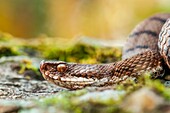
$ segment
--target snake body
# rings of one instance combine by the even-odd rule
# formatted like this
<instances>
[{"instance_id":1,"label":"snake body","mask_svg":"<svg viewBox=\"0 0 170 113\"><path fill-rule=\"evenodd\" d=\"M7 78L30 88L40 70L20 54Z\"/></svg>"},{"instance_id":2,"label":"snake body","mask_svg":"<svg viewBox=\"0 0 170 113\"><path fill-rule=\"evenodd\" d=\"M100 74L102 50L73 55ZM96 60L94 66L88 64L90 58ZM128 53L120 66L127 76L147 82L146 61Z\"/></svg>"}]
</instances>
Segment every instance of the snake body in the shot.
<instances>
[{"instance_id":1,"label":"snake body","mask_svg":"<svg viewBox=\"0 0 170 113\"><path fill-rule=\"evenodd\" d=\"M130 34L128 39L123 49L122 60L117 62L106 64L87 64L69 63L61 61L42 61L40 65L40 70L44 78L49 81L59 86L71 89L78 89L83 88L87 86L106 86L111 85L122 82L128 79L136 80L142 73L147 72L151 72L152 78L156 78L160 77L164 75L166 65L170 68L169 62L170 50L169 52L170 42L170 20L167 19L170 18L170 14L162 13L164 14L157 14L150 17L138 24Z\"/></svg>"}]
</instances>

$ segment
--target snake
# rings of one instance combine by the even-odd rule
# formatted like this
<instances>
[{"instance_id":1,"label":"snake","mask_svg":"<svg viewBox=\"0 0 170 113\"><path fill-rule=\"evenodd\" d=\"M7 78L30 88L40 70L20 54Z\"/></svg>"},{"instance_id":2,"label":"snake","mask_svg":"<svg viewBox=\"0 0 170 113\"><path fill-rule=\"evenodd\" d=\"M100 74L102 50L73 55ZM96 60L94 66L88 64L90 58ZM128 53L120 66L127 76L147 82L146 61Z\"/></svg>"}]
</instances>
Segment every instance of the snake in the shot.
<instances>
[{"instance_id":1,"label":"snake","mask_svg":"<svg viewBox=\"0 0 170 113\"><path fill-rule=\"evenodd\" d=\"M120 61L102 64L86 64L67 62L62 61L58 61L42 60L40 64L40 70L43 76L46 80L55 84L58 86L66 88L73 90L76 89L80 89L84 88L88 86L91 87L91 86L98 87L109 86L122 83L128 80L133 80L135 81L146 72L150 73L150 77L154 79L163 77L167 71L170 67L170 48L169 50L170 44L170 13L159 13L149 17L138 24L132 31L129 35L125 44L122 51L122 60Z\"/></svg>"}]
</instances>

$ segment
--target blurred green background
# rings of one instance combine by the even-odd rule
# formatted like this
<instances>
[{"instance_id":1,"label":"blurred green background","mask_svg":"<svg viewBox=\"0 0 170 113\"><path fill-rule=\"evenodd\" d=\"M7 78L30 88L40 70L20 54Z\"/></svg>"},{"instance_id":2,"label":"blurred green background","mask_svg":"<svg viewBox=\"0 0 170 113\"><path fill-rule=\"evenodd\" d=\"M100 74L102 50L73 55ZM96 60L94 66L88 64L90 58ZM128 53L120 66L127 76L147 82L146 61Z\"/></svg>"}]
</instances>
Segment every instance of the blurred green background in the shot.
<instances>
[{"instance_id":1,"label":"blurred green background","mask_svg":"<svg viewBox=\"0 0 170 113\"><path fill-rule=\"evenodd\" d=\"M33 1L27 0L0 0L0 31L9 33L16 37L27 38L37 37L42 36L54 37L71 38L77 37L82 35L91 37L111 39L125 39L134 26L140 21L147 17L156 13L163 12L170 12L170 0L31 0Z\"/></svg>"}]
</instances>

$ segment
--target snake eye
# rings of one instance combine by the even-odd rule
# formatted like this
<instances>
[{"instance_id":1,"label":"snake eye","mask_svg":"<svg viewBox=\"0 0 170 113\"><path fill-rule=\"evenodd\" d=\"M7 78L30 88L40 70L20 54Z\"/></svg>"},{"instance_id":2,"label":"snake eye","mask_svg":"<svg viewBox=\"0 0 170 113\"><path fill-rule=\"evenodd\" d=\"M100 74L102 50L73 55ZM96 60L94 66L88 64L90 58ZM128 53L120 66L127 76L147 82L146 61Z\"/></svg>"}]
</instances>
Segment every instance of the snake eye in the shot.
<instances>
[{"instance_id":1,"label":"snake eye","mask_svg":"<svg viewBox=\"0 0 170 113\"><path fill-rule=\"evenodd\" d=\"M59 72L63 72L66 71L67 67L65 64L59 64L57 67L57 71Z\"/></svg>"}]
</instances>

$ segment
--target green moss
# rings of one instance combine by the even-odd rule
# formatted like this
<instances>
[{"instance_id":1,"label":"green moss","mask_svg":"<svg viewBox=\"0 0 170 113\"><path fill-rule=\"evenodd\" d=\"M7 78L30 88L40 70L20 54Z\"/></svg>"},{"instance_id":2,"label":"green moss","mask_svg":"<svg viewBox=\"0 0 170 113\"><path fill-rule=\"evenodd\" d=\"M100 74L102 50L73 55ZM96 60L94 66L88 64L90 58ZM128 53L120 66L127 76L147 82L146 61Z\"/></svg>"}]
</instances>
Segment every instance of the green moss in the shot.
<instances>
[{"instance_id":1,"label":"green moss","mask_svg":"<svg viewBox=\"0 0 170 113\"><path fill-rule=\"evenodd\" d=\"M12 47L2 46L0 48L0 57L5 56L14 56L19 55L19 53L15 47L11 48Z\"/></svg>"},{"instance_id":2,"label":"green moss","mask_svg":"<svg viewBox=\"0 0 170 113\"><path fill-rule=\"evenodd\" d=\"M66 48L63 49L53 48L45 50L42 51L44 57L48 59L63 60L63 61L72 62L89 63L90 60L90 63L102 63L113 62L119 60L121 55L120 49L116 48L107 48L91 46L86 44L80 43L76 44L76 45Z\"/></svg>"},{"instance_id":3,"label":"green moss","mask_svg":"<svg viewBox=\"0 0 170 113\"><path fill-rule=\"evenodd\" d=\"M23 61L19 62L19 64L16 68L12 67L17 70L18 73L23 75L26 79L31 79L44 80L38 68L33 65L31 60L21 60Z\"/></svg>"},{"instance_id":4,"label":"green moss","mask_svg":"<svg viewBox=\"0 0 170 113\"><path fill-rule=\"evenodd\" d=\"M144 73L146 74L140 75L142 76L138 78L138 82L137 83L131 80L130 80L123 84L119 84L116 89L119 90L124 90L128 93L126 94L132 93L137 90L143 87L148 87L152 89L158 93L164 98L166 99L164 100L170 100L170 89L169 87L165 87L165 86L161 81L160 79L154 80L149 77L152 76L148 73Z\"/></svg>"},{"instance_id":5,"label":"green moss","mask_svg":"<svg viewBox=\"0 0 170 113\"><path fill-rule=\"evenodd\" d=\"M18 48L18 52L22 55L29 56L34 57L32 56L39 57L40 56L40 52L36 46L32 45L20 45L16 48Z\"/></svg>"},{"instance_id":6,"label":"green moss","mask_svg":"<svg viewBox=\"0 0 170 113\"><path fill-rule=\"evenodd\" d=\"M74 99L72 99L76 97L84 94L87 93L87 90L81 90L79 91L71 92L67 91L61 92L56 95L46 98L43 98L39 101L37 101L38 105L42 106L40 107L44 107L55 106L56 108L57 109L61 109L71 112L80 113L83 111L79 108L81 107L79 107L74 104Z\"/></svg>"},{"instance_id":7,"label":"green moss","mask_svg":"<svg viewBox=\"0 0 170 113\"><path fill-rule=\"evenodd\" d=\"M37 101L36 102L38 106L43 108L47 109L51 106L55 107L55 109L56 111L60 109L64 110L65 112L76 113L90 113L94 112L101 113L105 112L110 113L126 113L125 111L119 108L119 103L120 102L116 101L112 102L110 103L109 99L108 102L102 101L104 102L99 101L101 102L96 101L96 102L83 101L79 101L80 96L82 96L88 93L90 93L85 89L81 90L73 91L68 91L60 92L57 94L47 98L42 98L41 100Z\"/></svg>"},{"instance_id":8,"label":"green moss","mask_svg":"<svg viewBox=\"0 0 170 113\"><path fill-rule=\"evenodd\" d=\"M102 63L113 62L121 59L121 52L120 48L113 48L96 46L80 42L73 43L75 42L70 41L70 43L62 43L62 40L61 42L56 38L39 38L26 40L12 37L11 35L2 33L1 35L0 33L0 37L2 37L0 41L1 46L0 51L0 56L5 56L22 55L38 57L41 57L45 59L49 59L60 60L68 62L90 63Z\"/></svg>"}]
</instances>

